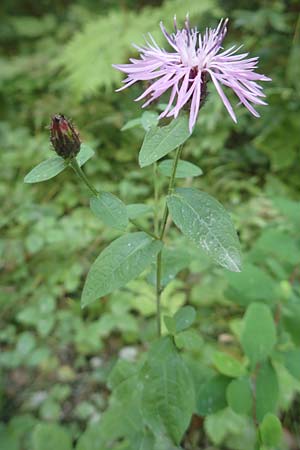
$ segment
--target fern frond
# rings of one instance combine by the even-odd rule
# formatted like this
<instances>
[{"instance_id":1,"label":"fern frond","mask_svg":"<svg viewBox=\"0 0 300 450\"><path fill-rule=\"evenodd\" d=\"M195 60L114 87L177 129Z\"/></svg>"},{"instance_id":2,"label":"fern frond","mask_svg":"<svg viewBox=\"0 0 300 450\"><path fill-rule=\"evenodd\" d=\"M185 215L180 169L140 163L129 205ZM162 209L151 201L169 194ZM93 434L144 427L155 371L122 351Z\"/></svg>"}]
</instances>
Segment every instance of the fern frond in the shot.
<instances>
[{"instance_id":1,"label":"fern frond","mask_svg":"<svg viewBox=\"0 0 300 450\"><path fill-rule=\"evenodd\" d=\"M106 17L102 16L87 24L84 29L76 34L65 47L55 63L64 69L67 83L75 94L81 97L92 95L101 87L108 89L119 83L122 75L112 68L112 64L124 62L129 56L132 43L143 44L143 36L149 32L153 34L159 43L163 41L158 25L160 20L164 20L167 26L171 26L174 14L183 19L188 11L191 18L199 16L215 7L215 0L184 0L168 0L159 8L145 7L140 13L130 12L113 11ZM131 54L135 53L133 48Z\"/></svg>"}]
</instances>

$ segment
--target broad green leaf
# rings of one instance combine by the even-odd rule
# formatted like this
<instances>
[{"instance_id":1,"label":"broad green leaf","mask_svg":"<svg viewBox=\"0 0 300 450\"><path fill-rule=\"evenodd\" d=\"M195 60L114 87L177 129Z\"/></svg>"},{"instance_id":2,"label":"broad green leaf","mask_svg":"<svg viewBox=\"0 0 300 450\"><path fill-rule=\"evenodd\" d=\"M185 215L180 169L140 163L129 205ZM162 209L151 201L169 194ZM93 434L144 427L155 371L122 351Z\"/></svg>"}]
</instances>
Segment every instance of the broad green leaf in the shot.
<instances>
[{"instance_id":1,"label":"broad green leaf","mask_svg":"<svg viewBox=\"0 0 300 450\"><path fill-rule=\"evenodd\" d=\"M226 396L228 404L235 413L239 414L248 414L252 410L253 400L251 385L251 381L247 376L242 378L233 380L227 387Z\"/></svg>"},{"instance_id":2,"label":"broad green leaf","mask_svg":"<svg viewBox=\"0 0 300 450\"><path fill-rule=\"evenodd\" d=\"M164 321L167 328L170 333L174 335L190 327L194 321L196 316L196 312L194 308L190 306L183 306L175 313L173 317L168 316L164 316Z\"/></svg>"},{"instance_id":3,"label":"broad green leaf","mask_svg":"<svg viewBox=\"0 0 300 450\"><path fill-rule=\"evenodd\" d=\"M99 450L99 448L104 449L104 445L102 437L102 433L98 423L94 423L90 425L86 428L86 429L80 436L76 446L76 450Z\"/></svg>"},{"instance_id":4,"label":"broad green leaf","mask_svg":"<svg viewBox=\"0 0 300 450\"><path fill-rule=\"evenodd\" d=\"M36 183L40 182L45 181L54 177L63 171L67 166L65 160L59 156L55 156L44 161L35 167L25 176L24 181L26 183Z\"/></svg>"},{"instance_id":5,"label":"broad green leaf","mask_svg":"<svg viewBox=\"0 0 300 450\"><path fill-rule=\"evenodd\" d=\"M125 131L127 130L141 125L141 118L135 118L130 120L126 123L125 124L121 129L121 131Z\"/></svg>"},{"instance_id":6,"label":"broad green leaf","mask_svg":"<svg viewBox=\"0 0 300 450\"><path fill-rule=\"evenodd\" d=\"M232 377L239 377L243 375L245 375L246 371L245 368L241 362L227 353L221 352L216 352L213 356L213 362L220 373L227 376Z\"/></svg>"},{"instance_id":7,"label":"broad green leaf","mask_svg":"<svg viewBox=\"0 0 300 450\"><path fill-rule=\"evenodd\" d=\"M136 375L130 376L118 385L114 390L110 398L109 406L101 418L101 426L100 428L102 435L106 442L110 442L117 438L128 436L133 436L141 430L142 420L141 412L139 408L142 391L142 385L139 380L139 374L134 374ZM127 414L123 414L125 410Z\"/></svg>"},{"instance_id":8,"label":"broad green leaf","mask_svg":"<svg viewBox=\"0 0 300 450\"><path fill-rule=\"evenodd\" d=\"M197 395L197 414L205 416L214 413L226 407L226 390L229 383L230 379L221 375L217 375L205 382L198 388Z\"/></svg>"},{"instance_id":9,"label":"broad green leaf","mask_svg":"<svg viewBox=\"0 0 300 450\"><path fill-rule=\"evenodd\" d=\"M153 450L154 448L155 442L155 438L153 434L148 430L142 430L134 436L133 437L129 444L128 449L128 450L132 450L133 448L137 450Z\"/></svg>"},{"instance_id":10,"label":"broad green leaf","mask_svg":"<svg viewBox=\"0 0 300 450\"><path fill-rule=\"evenodd\" d=\"M239 240L229 215L220 203L215 199L204 192L191 188L177 188L175 192L168 197L167 202L170 213L175 223L182 232L206 252L213 260L229 270L236 272L241 271L241 257Z\"/></svg>"},{"instance_id":11,"label":"broad green leaf","mask_svg":"<svg viewBox=\"0 0 300 450\"><path fill-rule=\"evenodd\" d=\"M176 333L176 325L174 317L170 316L165 316L163 317L165 325L167 329L170 334L175 335Z\"/></svg>"},{"instance_id":12,"label":"broad green leaf","mask_svg":"<svg viewBox=\"0 0 300 450\"><path fill-rule=\"evenodd\" d=\"M175 325L176 329L176 333L178 333L190 327L194 321L196 316L196 312L194 308L191 306L184 306L177 311L174 316Z\"/></svg>"},{"instance_id":13,"label":"broad green leaf","mask_svg":"<svg viewBox=\"0 0 300 450\"><path fill-rule=\"evenodd\" d=\"M284 325L285 329L290 335L293 341L298 348L300 345L300 325L299 327L300 319L300 295L296 294L294 290L288 294L287 301L284 302L284 306L282 309L282 321Z\"/></svg>"},{"instance_id":14,"label":"broad green leaf","mask_svg":"<svg viewBox=\"0 0 300 450\"><path fill-rule=\"evenodd\" d=\"M142 413L147 423L155 434L161 432L165 429L176 445L179 443L182 437L189 424L194 408L194 386L188 370L185 364L179 354L170 337L164 337L159 340L153 345L148 354L147 360L142 370L143 393L142 398Z\"/></svg>"},{"instance_id":15,"label":"broad green leaf","mask_svg":"<svg viewBox=\"0 0 300 450\"><path fill-rule=\"evenodd\" d=\"M77 161L79 165L80 166L84 165L95 153L93 149L92 149L87 145L83 143L82 142L80 149L80 151L76 157Z\"/></svg>"},{"instance_id":16,"label":"broad green leaf","mask_svg":"<svg viewBox=\"0 0 300 450\"><path fill-rule=\"evenodd\" d=\"M280 420L274 414L268 413L264 417L259 429L260 436L262 441L265 445L273 447L279 445L281 441L282 435L282 428Z\"/></svg>"},{"instance_id":17,"label":"broad green leaf","mask_svg":"<svg viewBox=\"0 0 300 450\"><path fill-rule=\"evenodd\" d=\"M97 424L89 426L85 433L81 436L77 445L76 450L107 450L111 448L114 441L125 438L130 439L140 433L143 427L143 421L139 407L140 403L142 383L141 384L137 373L131 374L128 373L125 377L114 385L113 391L110 397L108 407L101 417L101 426Z\"/></svg>"},{"instance_id":18,"label":"broad green leaf","mask_svg":"<svg viewBox=\"0 0 300 450\"><path fill-rule=\"evenodd\" d=\"M159 118L158 114L156 112L148 111L144 111L141 117L141 124L143 127L145 131L147 131L152 127L157 125Z\"/></svg>"},{"instance_id":19,"label":"broad green leaf","mask_svg":"<svg viewBox=\"0 0 300 450\"><path fill-rule=\"evenodd\" d=\"M279 389L277 376L275 371L269 360L260 366L257 373L256 380L256 412L257 420L261 423L266 413L276 413L277 406L279 395Z\"/></svg>"},{"instance_id":20,"label":"broad green leaf","mask_svg":"<svg viewBox=\"0 0 300 450\"><path fill-rule=\"evenodd\" d=\"M107 382L108 386L110 390L114 390L119 384L137 373L138 369L137 365L133 363L130 361L123 359L119 359L113 367L109 375Z\"/></svg>"},{"instance_id":21,"label":"broad green leaf","mask_svg":"<svg viewBox=\"0 0 300 450\"><path fill-rule=\"evenodd\" d=\"M225 408L213 414L208 415L205 419L204 426L206 432L213 443L218 446L217 448L224 448L221 444L225 440L227 436L235 435L235 436L240 434L241 430L245 429L248 425L247 418L236 414L229 408ZM243 447L236 447L226 446L226 448L237 448L241 449L241 448L249 450L254 448L253 446L245 447L245 442ZM243 442L241 436L240 438L241 445ZM214 446L213 449L216 449Z\"/></svg>"},{"instance_id":22,"label":"broad green leaf","mask_svg":"<svg viewBox=\"0 0 300 450\"><path fill-rule=\"evenodd\" d=\"M270 308L266 305L259 303L252 303L248 307L244 317L244 324L241 339L241 344L253 367L257 363L267 358L271 353L276 342L276 329L273 317Z\"/></svg>"},{"instance_id":23,"label":"broad green leaf","mask_svg":"<svg viewBox=\"0 0 300 450\"><path fill-rule=\"evenodd\" d=\"M284 364L287 369L291 375L293 375L296 379L300 380L300 349L294 349L292 350L284 353Z\"/></svg>"},{"instance_id":24,"label":"broad green leaf","mask_svg":"<svg viewBox=\"0 0 300 450\"><path fill-rule=\"evenodd\" d=\"M155 442L154 447L148 450L182 450L184 449L180 446L174 445L174 444L170 438L164 433L160 433L155 435ZM129 450L133 450L132 446Z\"/></svg>"},{"instance_id":25,"label":"broad green leaf","mask_svg":"<svg viewBox=\"0 0 300 450\"><path fill-rule=\"evenodd\" d=\"M152 127L156 126L158 122L158 114L154 112L150 111L145 111L142 115L141 117L130 120L121 128L121 132L135 127L143 127L145 131L147 131Z\"/></svg>"},{"instance_id":26,"label":"broad green leaf","mask_svg":"<svg viewBox=\"0 0 300 450\"><path fill-rule=\"evenodd\" d=\"M125 205L119 198L112 194L107 192L101 192L97 197L95 196L90 199L90 207L93 213L99 218L107 225L113 228L116 228L121 230L125 230L128 224L128 219L126 207Z\"/></svg>"},{"instance_id":27,"label":"broad green leaf","mask_svg":"<svg viewBox=\"0 0 300 450\"><path fill-rule=\"evenodd\" d=\"M234 302L243 306L247 306L252 302L261 302L271 304L277 300L278 296L275 282L267 272L252 264L248 263L244 265L241 273L231 273L227 272L225 276L229 283L229 287L226 292L227 297Z\"/></svg>"},{"instance_id":28,"label":"broad green leaf","mask_svg":"<svg viewBox=\"0 0 300 450\"><path fill-rule=\"evenodd\" d=\"M196 330L192 329L189 329L176 334L175 339L175 343L177 347L177 348L182 349L196 353L200 353L203 349L203 340L202 338Z\"/></svg>"},{"instance_id":29,"label":"broad green leaf","mask_svg":"<svg viewBox=\"0 0 300 450\"><path fill-rule=\"evenodd\" d=\"M124 286L131 280L135 278L149 266L153 261L155 257L162 247L162 243L150 237L145 232L137 232L128 234L117 239L102 251L91 267L86 280L83 291L81 301L83 307L119 288Z\"/></svg>"},{"instance_id":30,"label":"broad green leaf","mask_svg":"<svg viewBox=\"0 0 300 450\"><path fill-rule=\"evenodd\" d=\"M130 204L126 206L128 218L133 220L150 212L152 212L152 208L150 206L142 204L137 203L135 204Z\"/></svg>"},{"instance_id":31,"label":"broad green leaf","mask_svg":"<svg viewBox=\"0 0 300 450\"><path fill-rule=\"evenodd\" d=\"M186 115L183 115L172 121L169 125L162 127L153 127L147 132L141 149L139 155L139 163L142 168L149 165L160 159L186 141L190 135L188 124L188 119Z\"/></svg>"},{"instance_id":32,"label":"broad green leaf","mask_svg":"<svg viewBox=\"0 0 300 450\"><path fill-rule=\"evenodd\" d=\"M272 355L272 364L275 370L277 376L279 388L279 393L278 404L281 410L287 411L291 406L291 404L295 396L295 392L299 391L299 380L293 377L286 367L285 367L281 352L276 352L274 351Z\"/></svg>"},{"instance_id":33,"label":"broad green leaf","mask_svg":"<svg viewBox=\"0 0 300 450\"><path fill-rule=\"evenodd\" d=\"M175 177L178 178L196 177L202 175L203 173L201 169L197 166L187 161L179 160L177 168ZM169 159L161 162L158 167L160 172L161 173L166 176L170 177L172 173L173 164L173 160Z\"/></svg>"},{"instance_id":34,"label":"broad green leaf","mask_svg":"<svg viewBox=\"0 0 300 450\"><path fill-rule=\"evenodd\" d=\"M101 419L101 427L102 435L105 439L107 443L119 437L129 437L134 435L140 431L143 423L143 418L141 412L140 404L142 392L142 384L139 379L139 374L137 373L128 377L115 388L110 399L109 407L103 415Z\"/></svg>"},{"instance_id":35,"label":"broad green leaf","mask_svg":"<svg viewBox=\"0 0 300 450\"><path fill-rule=\"evenodd\" d=\"M51 450L55 449L64 450L72 450L72 441L71 437L66 429L59 425L55 424L51 424L43 423L44 424L39 424L34 428L32 438L33 450Z\"/></svg>"},{"instance_id":36,"label":"broad green leaf","mask_svg":"<svg viewBox=\"0 0 300 450\"><path fill-rule=\"evenodd\" d=\"M42 162L31 170L25 177L24 180L25 183L36 183L48 180L54 177L63 171L69 165L61 156L55 156ZM76 157L79 165L81 166L89 159L94 155L94 151L90 147L85 144L81 144L81 148L80 151Z\"/></svg>"}]
</instances>

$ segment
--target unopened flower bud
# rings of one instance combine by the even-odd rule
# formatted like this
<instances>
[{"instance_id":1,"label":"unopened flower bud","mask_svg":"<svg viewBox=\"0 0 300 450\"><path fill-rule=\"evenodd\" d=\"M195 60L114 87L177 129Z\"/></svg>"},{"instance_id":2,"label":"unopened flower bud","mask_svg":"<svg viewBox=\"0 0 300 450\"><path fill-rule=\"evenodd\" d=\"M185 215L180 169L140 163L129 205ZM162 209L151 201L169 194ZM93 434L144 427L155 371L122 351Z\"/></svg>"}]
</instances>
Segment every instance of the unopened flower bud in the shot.
<instances>
[{"instance_id":1,"label":"unopened flower bud","mask_svg":"<svg viewBox=\"0 0 300 450\"><path fill-rule=\"evenodd\" d=\"M61 114L58 114L52 117L50 128L50 140L56 153L65 159L70 159L76 156L79 152L81 143L78 131L65 116Z\"/></svg>"}]
</instances>

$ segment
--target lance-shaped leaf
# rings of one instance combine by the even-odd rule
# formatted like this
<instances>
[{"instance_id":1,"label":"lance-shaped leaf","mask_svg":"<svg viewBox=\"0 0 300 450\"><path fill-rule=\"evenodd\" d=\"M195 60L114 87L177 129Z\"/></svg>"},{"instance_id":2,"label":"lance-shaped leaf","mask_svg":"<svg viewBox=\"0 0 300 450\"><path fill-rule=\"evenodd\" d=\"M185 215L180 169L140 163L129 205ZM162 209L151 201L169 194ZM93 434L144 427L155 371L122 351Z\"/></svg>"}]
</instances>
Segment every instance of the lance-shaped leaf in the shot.
<instances>
[{"instance_id":1,"label":"lance-shaped leaf","mask_svg":"<svg viewBox=\"0 0 300 450\"><path fill-rule=\"evenodd\" d=\"M217 263L231 271L237 272L241 270L241 257L239 241L234 227L229 215L221 204L215 199L206 193L192 188L178 188L168 197L167 202L170 213L174 222L182 232L199 246Z\"/></svg>"},{"instance_id":2,"label":"lance-shaped leaf","mask_svg":"<svg viewBox=\"0 0 300 450\"><path fill-rule=\"evenodd\" d=\"M141 118L134 118L136 119L132 119L125 123L121 129L121 131L125 131L130 129L141 125Z\"/></svg>"},{"instance_id":3,"label":"lance-shaped leaf","mask_svg":"<svg viewBox=\"0 0 300 450\"><path fill-rule=\"evenodd\" d=\"M25 176L24 181L26 183L36 183L40 182L45 181L54 177L63 171L67 166L65 160L59 156L57 156L48 159L42 162L35 167Z\"/></svg>"},{"instance_id":4,"label":"lance-shaped leaf","mask_svg":"<svg viewBox=\"0 0 300 450\"><path fill-rule=\"evenodd\" d=\"M162 243L152 238L142 231L125 235L115 240L104 250L100 254L91 267L84 286L81 302L83 307L121 287L125 286L129 281L135 278L149 266L153 262L155 257L162 247Z\"/></svg>"},{"instance_id":5,"label":"lance-shaped leaf","mask_svg":"<svg viewBox=\"0 0 300 450\"><path fill-rule=\"evenodd\" d=\"M24 181L26 183L36 183L48 180L54 177L60 173L66 168L68 167L68 163L60 156L55 156L42 162L35 167L25 176ZM94 155L94 151L90 147L85 144L81 144L81 148L76 158L80 167L86 162Z\"/></svg>"},{"instance_id":6,"label":"lance-shaped leaf","mask_svg":"<svg viewBox=\"0 0 300 450\"><path fill-rule=\"evenodd\" d=\"M180 178L195 177L199 176L203 174L203 172L201 168L188 161L186 161L180 160L178 163L175 176L176 178ZM158 167L160 172L161 173L166 176L171 177L174 161L170 159L168 159L161 162Z\"/></svg>"},{"instance_id":7,"label":"lance-shaped leaf","mask_svg":"<svg viewBox=\"0 0 300 450\"><path fill-rule=\"evenodd\" d=\"M149 165L160 159L186 141L190 135L188 124L188 119L186 115L182 115L177 119L173 120L169 125L162 127L153 127L147 132L141 149L139 155L139 163L142 168Z\"/></svg>"},{"instance_id":8,"label":"lance-shaped leaf","mask_svg":"<svg viewBox=\"0 0 300 450\"><path fill-rule=\"evenodd\" d=\"M125 205L119 198L112 194L107 192L102 192L97 196L90 198L90 207L94 214L103 221L106 225L122 230L126 229L128 223L128 219L127 210Z\"/></svg>"},{"instance_id":9,"label":"lance-shaped leaf","mask_svg":"<svg viewBox=\"0 0 300 450\"><path fill-rule=\"evenodd\" d=\"M150 350L145 365L142 370L143 393L142 396L142 413L146 422L156 435L165 430L175 443L178 445L182 437L189 424L192 414L195 409L195 399L194 386L189 372L183 360L179 354L170 337L164 337L155 343Z\"/></svg>"}]
</instances>

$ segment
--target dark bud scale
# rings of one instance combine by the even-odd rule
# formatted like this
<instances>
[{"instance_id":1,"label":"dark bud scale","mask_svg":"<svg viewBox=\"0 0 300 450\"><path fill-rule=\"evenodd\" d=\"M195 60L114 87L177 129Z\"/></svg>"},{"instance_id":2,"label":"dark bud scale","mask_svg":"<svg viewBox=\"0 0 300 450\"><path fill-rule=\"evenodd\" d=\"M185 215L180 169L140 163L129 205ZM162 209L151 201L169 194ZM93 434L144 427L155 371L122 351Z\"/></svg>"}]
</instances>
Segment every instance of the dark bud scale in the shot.
<instances>
[{"instance_id":1,"label":"dark bud scale","mask_svg":"<svg viewBox=\"0 0 300 450\"><path fill-rule=\"evenodd\" d=\"M79 153L81 144L78 131L76 129L72 124L63 114L58 114L52 117L50 128L50 140L55 151L58 155L65 159L70 159L75 157Z\"/></svg>"},{"instance_id":2,"label":"dark bud scale","mask_svg":"<svg viewBox=\"0 0 300 450\"><path fill-rule=\"evenodd\" d=\"M209 93L207 89L207 85L209 81L209 80L206 73L201 74L201 82L200 101L200 105L199 110L203 107L206 102ZM198 68L195 67L190 70L190 79L192 80L197 76L198 72ZM190 112L191 106L192 98L183 106L183 110ZM192 85L190 81L189 85L189 89Z\"/></svg>"}]
</instances>

